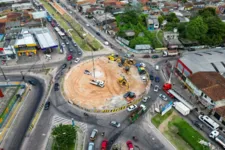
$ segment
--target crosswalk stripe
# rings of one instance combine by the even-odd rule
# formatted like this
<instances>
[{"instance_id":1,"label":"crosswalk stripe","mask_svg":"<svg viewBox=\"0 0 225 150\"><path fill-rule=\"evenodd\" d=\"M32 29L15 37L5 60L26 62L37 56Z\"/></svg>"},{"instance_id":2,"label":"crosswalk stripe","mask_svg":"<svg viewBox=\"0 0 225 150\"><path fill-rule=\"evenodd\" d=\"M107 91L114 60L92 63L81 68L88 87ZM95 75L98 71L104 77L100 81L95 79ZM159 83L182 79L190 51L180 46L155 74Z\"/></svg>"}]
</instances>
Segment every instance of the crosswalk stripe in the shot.
<instances>
[{"instance_id":1,"label":"crosswalk stripe","mask_svg":"<svg viewBox=\"0 0 225 150\"><path fill-rule=\"evenodd\" d=\"M60 124L72 124L72 121L69 119L63 118L58 116L54 116L52 122L52 126L56 126ZM86 132L87 130L87 125L84 123L75 121L75 125L79 127L83 132Z\"/></svg>"}]
</instances>

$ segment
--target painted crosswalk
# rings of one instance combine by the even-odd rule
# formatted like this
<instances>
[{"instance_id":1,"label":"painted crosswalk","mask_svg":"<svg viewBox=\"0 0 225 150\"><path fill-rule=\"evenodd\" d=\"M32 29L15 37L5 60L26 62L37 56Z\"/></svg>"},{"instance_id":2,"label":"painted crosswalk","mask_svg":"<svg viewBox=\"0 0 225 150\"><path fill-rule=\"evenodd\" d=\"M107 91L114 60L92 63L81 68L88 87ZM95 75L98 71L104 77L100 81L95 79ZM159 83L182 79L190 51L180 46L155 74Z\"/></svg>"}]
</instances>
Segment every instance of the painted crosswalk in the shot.
<instances>
[{"instance_id":1,"label":"painted crosswalk","mask_svg":"<svg viewBox=\"0 0 225 150\"><path fill-rule=\"evenodd\" d=\"M72 125L72 119L69 119L58 116L54 116L52 122L52 126L54 127L60 124L64 124L64 125L68 124ZM87 125L86 124L81 122L75 121L75 126L79 127L79 129L80 129L84 132L88 131L87 130Z\"/></svg>"}]
</instances>

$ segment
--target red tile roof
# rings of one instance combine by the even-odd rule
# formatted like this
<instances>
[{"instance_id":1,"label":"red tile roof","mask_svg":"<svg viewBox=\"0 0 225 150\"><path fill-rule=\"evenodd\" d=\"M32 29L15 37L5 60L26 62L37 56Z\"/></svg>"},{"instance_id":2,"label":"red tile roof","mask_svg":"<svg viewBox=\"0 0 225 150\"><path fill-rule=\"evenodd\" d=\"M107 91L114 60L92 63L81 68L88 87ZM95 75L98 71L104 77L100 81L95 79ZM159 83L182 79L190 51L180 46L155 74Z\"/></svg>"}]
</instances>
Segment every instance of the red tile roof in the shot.
<instances>
[{"instance_id":1,"label":"red tile roof","mask_svg":"<svg viewBox=\"0 0 225 150\"><path fill-rule=\"evenodd\" d=\"M223 76L216 72L198 72L189 76L190 81L199 89L201 90L214 101L217 101L225 99L225 78Z\"/></svg>"}]
</instances>

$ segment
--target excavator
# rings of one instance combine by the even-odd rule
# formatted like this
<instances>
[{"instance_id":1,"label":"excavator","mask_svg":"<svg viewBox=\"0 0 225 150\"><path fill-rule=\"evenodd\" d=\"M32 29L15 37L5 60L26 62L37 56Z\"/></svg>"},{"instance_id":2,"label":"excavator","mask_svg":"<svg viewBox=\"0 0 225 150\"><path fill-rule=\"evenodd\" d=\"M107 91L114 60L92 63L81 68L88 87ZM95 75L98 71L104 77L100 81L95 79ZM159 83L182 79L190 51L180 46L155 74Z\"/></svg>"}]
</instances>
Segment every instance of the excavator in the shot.
<instances>
[{"instance_id":1,"label":"excavator","mask_svg":"<svg viewBox=\"0 0 225 150\"><path fill-rule=\"evenodd\" d=\"M127 87L127 91L129 88L129 84L127 80L124 76L120 75L122 76L118 79L118 83L122 86L123 86Z\"/></svg>"}]
</instances>

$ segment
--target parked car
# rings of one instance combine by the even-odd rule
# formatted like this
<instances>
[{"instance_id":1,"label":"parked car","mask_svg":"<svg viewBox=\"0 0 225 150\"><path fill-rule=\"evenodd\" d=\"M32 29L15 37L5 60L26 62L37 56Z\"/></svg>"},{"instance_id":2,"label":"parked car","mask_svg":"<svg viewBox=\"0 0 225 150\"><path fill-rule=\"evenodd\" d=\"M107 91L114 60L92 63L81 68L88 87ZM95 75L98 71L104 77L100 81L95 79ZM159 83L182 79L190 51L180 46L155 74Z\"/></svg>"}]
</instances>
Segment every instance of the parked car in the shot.
<instances>
[{"instance_id":1,"label":"parked car","mask_svg":"<svg viewBox=\"0 0 225 150\"><path fill-rule=\"evenodd\" d=\"M50 106L50 102L48 101L45 103L44 110L48 110Z\"/></svg>"},{"instance_id":2,"label":"parked car","mask_svg":"<svg viewBox=\"0 0 225 150\"><path fill-rule=\"evenodd\" d=\"M120 127L120 123L115 121L111 121L110 124L111 125L114 127L118 127L116 128Z\"/></svg>"},{"instance_id":3,"label":"parked car","mask_svg":"<svg viewBox=\"0 0 225 150\"><path fill-rule=\"evenodd\" d=\"M75 61L73 62L78 63L80 60L80 58L75 58Z\"/></svg>"},{"instance_id":4,"label":"parked car","mask_svg":"<svg viewBox=\"0 0 225 150\"><path fill-rule=\"evenodd\" d=\"M69 41L66 41L66 45L69 45Z\"/></svg>"},{"instance_id":5,"label":"parked car","mask_svg":"<svg viewBox=\"0 0 225 150\"><path fill-rule=\"evenodd\" d=\"M203 125L200 121L196 120L197 121L192 121L193 126L194 125L201 130L203 129Z\"/></svg>"},{"instance_id":6,"label":"parked car","mask_svg":"<svg viewBox=\"0 0 225 150\"><path fill-rule=\"evenodd\" d=\"M134 150L134 147L132 142L131 141L127 141L126 143L128 148L128 150Z\"/></svg>"},{"instance_id":7,"label":"parked car","mask_svg":"<svg viewBox=\"0 0 225 150\"><path fill-rule=\"evenodd\" d=\"M78 55L81 55L83 53L80 51L78 51Z\"/></svg>"},{"instance_id":8,"label":"parked car","mask_svg":"<svg viewBox=\"0 0 225 150\"><path fill-rule=\"evenodd\" d=\"M152 58L155 59L159 58L159 56L157 55L152 55Z\"/></svg>"},{"instance_id":9,"label":"parked car","mask_svg":"<svg viewBox=\"0 0 225 150\"><path fill-rule=\"evenodd\" d=\"M87 24L85 25L88 27L91 25Z\"/></svg>"},{"instance_id":10,"label":"parked car","mask_svg":"<svg viewBox=\"0 0 225 150\"><path fill-rule=\"evenodd\" d=\"M155 85L154 90L156 92L158 92L159 88L159 86L157 85Z\"/></svg>"},{"instance_id":11,"label":"parked car","mask_svg":"<svg viewBox=\"0 0 225 150\"><path fill-rule=\"evenodd\" d=\"M101 144L101 150L107 150L107 146L108 142L107 140L103 140Z\"/></svg>"},{"instance_id":12,"label":"parked car","mask_svg":"<svg viewBox=\"0 0 225 150\"><path fill-rule=\"evenodd\" d=\"M94 150L95 148L94 147L94 143L93 142L89 142L88 146L88 150Z\"/></svg>"},{"instance_id":13,"label":"parked car","mask_svg":"<svg viewBox=\"0 0 225 150\"><path fill-rule=\"evenodd\" d=\"M150 100L151 97L149 96L145 96L142 100L142 102L146 103L149 99Z\"/></svg>"},{"instance_id":14,"label":"parked car","mask_svg":"<svg viewBox=\"0 0 225 150\"><path fill-rule=\"evenodd\" d=\"M86 70L85 69L84 74L91 75L90 71Z\"/></svg>"},{"instance_id":15,"label":"parked car","mask_svg":"<svg viewBox=\"0 0 225 150\"><path fill-rule=\"evenodd\" d=\"M161 94L159 94L159 96L162 100L167 101L168 99L165 95Z\"/></svg>"},{"instance_id":16,"label":"parked car","mask_svg":"<svg viewBox=\"0 0 225 150\"><path fill-rule=\"evenodd\" d=\"M97 129L93 129L90 136L90 140L93 141L94 141L98 133L98 130Z\"/></svg>"},{"instance_id":17,"label":"parked car","mask_svg":"<svg viewBox=\"0 0 225 150\"><path fill-rule=\"evenodd\" d=\"M137 105L129 105L131 106L127 107L127 111L130 112L136 109L137 107Z\"/></svg>"}]
</instances>

